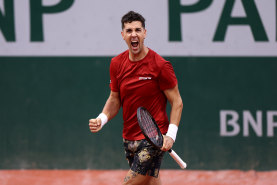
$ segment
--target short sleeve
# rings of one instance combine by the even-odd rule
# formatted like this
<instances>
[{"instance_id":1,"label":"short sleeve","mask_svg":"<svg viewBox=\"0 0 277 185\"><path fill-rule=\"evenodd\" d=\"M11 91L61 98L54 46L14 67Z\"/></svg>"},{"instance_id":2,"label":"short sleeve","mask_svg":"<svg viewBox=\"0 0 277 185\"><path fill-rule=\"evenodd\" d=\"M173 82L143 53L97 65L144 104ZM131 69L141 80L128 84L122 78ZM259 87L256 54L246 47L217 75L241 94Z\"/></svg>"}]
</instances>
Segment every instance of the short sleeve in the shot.
<instances>
[{"instance_id":1,"label":"short sleeve","mask_svg":"<svg viewBox=\"0 0 277 185\"><path fill-rule=\"evenodd\" d=\"M159 86L161 90L171 89L177 85L177 80L172 64L170 62L166 61L166 62L162 67L159 76Z\"/></svg>"},{"instance_id":2,"label":"short sleeve","mask_svg":"<svg viewBox=\"0 0 277 185\"><path fill-rule=\"evenodd\" d=\"M118 92L119 92L118 83L117 76L116 78L117 74L116 76L117 72L117 68L115 64L115 62L113 62L113 59L110 64L110 87L111 91Z\"/></svg>"}]
</instances>

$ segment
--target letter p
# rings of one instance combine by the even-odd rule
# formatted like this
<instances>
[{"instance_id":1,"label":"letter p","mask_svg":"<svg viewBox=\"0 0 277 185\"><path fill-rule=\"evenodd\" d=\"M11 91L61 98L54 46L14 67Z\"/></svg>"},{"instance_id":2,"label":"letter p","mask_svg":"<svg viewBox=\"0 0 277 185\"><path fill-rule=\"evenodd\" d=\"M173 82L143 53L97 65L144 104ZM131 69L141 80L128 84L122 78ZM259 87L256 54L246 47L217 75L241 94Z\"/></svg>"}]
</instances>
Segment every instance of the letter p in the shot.
<instances>
[{"instance_id":1,"label":"letter p","mask_svg":"<svg viewBox=\"0 0 277 185\"><path fill-rule=\"evenodd\" d=\"M181 32L181 13L186 13L197 12L205 9L210 6L213 0L198 0L198 2L192 5L186 5L188 6L181 5L181 0L168 0L169 12L169 41L182 41Z\"/></svg>"}]
</instances>

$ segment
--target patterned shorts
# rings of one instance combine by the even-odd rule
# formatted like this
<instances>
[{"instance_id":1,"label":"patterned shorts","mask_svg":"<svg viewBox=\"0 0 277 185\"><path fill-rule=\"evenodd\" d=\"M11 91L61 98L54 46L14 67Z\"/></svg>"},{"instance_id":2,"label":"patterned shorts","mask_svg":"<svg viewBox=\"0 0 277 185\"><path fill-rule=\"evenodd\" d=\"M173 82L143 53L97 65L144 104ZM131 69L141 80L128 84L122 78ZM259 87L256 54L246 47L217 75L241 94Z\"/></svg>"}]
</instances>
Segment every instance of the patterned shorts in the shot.
<instances>
[{"instance_id":1,"label":"patterned shorts","mask_svg":"<svg viewBox=\"0 0 277 185\"><path fill-rule=\"evenodd\" d=\"M155 177L158 177L159 171L161 164L162 159L165 152L162 151L154 147L146 140L131 141L123 139L125 151L126 158L132 171L136 172L142 175L147 175Z\"/></svg>"}]
</instances>

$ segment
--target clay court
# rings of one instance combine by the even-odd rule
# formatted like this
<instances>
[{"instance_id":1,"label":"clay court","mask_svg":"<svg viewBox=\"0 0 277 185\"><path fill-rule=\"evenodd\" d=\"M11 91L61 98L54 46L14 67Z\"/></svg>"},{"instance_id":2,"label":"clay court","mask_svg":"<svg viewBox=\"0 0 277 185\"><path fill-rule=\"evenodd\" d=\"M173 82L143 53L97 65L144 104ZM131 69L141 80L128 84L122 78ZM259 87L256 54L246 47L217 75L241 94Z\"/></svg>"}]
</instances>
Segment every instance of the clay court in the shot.
<instances>
[{"instance_id":1,"label":"clay court","mask_svg":"<svg viewBox=\"0 0 277 185\"><path fill-rule=\"evenodd\" d=\"M0 185L120 185L127 171L125 170L0 170ZM260 172L250 171L228 170L214 171L174 170L161 170L161 177L163 185L277 185L277 171Z\"/></svg>"}]
</instances>

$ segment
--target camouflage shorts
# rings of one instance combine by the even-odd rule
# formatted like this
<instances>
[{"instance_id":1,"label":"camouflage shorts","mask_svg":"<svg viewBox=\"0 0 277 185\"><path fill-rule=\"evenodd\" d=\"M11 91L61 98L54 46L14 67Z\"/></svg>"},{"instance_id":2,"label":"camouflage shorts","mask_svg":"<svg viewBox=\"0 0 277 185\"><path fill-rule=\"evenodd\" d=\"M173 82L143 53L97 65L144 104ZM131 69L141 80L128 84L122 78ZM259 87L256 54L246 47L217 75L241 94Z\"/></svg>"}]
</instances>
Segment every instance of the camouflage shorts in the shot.
<instances>
[{"instance_id":1,"label":"camouflage shorts","mask_svg":"<svg viewBox=\"0 0 277 185\"><path fill-rule=\"evenodd\" d=\"M143 175L147 175L155 177L158 177L159 171L164 153L164 152L154 147L146 140L131 141L123 139L125 151L126 158L132 171L136 172Z\"/></svg>"}]
</instances>

